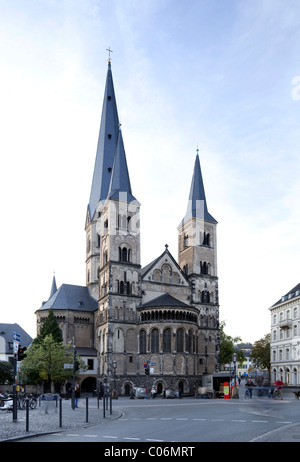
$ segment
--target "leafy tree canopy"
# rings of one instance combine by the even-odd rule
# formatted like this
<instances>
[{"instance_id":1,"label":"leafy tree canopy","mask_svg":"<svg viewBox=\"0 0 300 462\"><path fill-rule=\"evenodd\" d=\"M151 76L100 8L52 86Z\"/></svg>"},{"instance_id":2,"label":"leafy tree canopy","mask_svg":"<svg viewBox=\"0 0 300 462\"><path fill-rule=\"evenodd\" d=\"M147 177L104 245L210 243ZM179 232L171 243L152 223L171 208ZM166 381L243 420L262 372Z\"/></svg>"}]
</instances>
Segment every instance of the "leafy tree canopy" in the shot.
<instances>
[{"instance_id":1,"label":"leafy tree canopy","mask_svg":"<svg viewBox=\"0 0 300 462\"><path fill-rule=\"evenodd\" d=\"M13 366L10 362L6 361L0 361L0 384L12 384L14 379L14 370Z\"/></svg>"},{"instance_id":2,"label":"leafy tree canopy","mask_svg":"<svg viewBox=\"0 0 300 462\"><path fill-rule=\"evenodd\" d=\"M232 358L234 353L238 354L237 355L237 362L242 362L245 358L244 353L240 350L236 349L236 344L241 341L241 337L232 337L226 334L225 333L224 329L226 325L223 320L220 324L220 363L224 365L232 362Z\"/></svg>"},{"instance_id":3,"label":"leafy tree canopy","mask_svg":"<svg viewBox=\"0 0 300 462\"><path fill-rule=\"evenodd\" d=\"M271 364L270 355L270 346L271 336L272 335L268 334L261 339L255 342L252 347L250 355L250 358L253 364L254 365L258 368L266 369L270 371Z\"/></svg>"},{"instance_id":4,"label":"leafy tree canopy","mask_svg":"<svg viewBox=\"0 0 300 462\"><path fill-rule=\"evenodd\" d=\"M53 338L54 342L59 343L63 341L62 333L59 327L59 325L55 316L52 309L50 309L47 318L44 320L40 330L40 332L36 339L34 339L33 343L39 343L44 339L51 334Z\"/></svg>"}]
</instances>

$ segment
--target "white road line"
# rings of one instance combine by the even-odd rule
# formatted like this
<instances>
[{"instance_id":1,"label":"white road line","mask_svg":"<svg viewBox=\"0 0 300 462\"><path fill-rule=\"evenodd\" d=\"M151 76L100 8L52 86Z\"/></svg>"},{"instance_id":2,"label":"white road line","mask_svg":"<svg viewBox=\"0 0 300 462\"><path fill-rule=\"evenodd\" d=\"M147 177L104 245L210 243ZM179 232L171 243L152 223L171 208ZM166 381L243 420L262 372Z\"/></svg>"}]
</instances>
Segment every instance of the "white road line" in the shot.
<instances>
[{"instance_id":1,"label":"white road line","mask_svg":"<svg viewBox=\"0 0 300 462\"><path fill-rule=\"evenodd\" d=\"M104 438L109 438L116 439L119 437L116 436L106 435L101 436Z\"/></svg>"},{"instance_id":2,"label":"white road line","mask_svg":"<svg viewBox=\"0 0 300 462\"><path fill-rule=\"evenodd\" d=\"M252 420L253 423L268 423L268 421L264 420Z\"/></svg>"},{"instance_id":3,"label":"white road line","mask_svg":"<svg viewBox=\"0 0 300 462\"><path fill-rule=\"evenodd\" d=\"M139 438L125 437L123 438L126 440L131 440L138 441L141 439Z\"/></svg>"},{"instance_id":4,"label":"white road line","mask_svg":"<svg viewBox=\"0 0 300 462\"><path fill-rule=\"evenodd\" d=\"M146 441L153 442L162 442L165 440L157 439L146 439Z\"/></svg>"},{"instance_id":5,"label":"white road line","mask_svg":"<svg viewBox=\"0 0 300 462\"><path fill-rule=\"evenodd\" d=\"M238 419L232 419L232 422L246 422L246 420Z\"/></svg>"}]
</instances>

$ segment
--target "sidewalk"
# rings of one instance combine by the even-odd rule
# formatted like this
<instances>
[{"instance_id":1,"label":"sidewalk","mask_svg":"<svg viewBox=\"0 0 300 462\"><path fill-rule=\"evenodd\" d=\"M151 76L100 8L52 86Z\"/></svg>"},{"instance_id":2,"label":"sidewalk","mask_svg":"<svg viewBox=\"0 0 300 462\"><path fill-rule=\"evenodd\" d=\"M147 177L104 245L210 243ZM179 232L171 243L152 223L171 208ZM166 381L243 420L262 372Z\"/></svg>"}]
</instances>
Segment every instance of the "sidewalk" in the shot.
<instances>
[{"instance_id":1,"label":"sidewalk","mask_svg":"<svg viewBox=\"0 0 300 462\"><path fill-rule=\"evenodd\" d=\"M103 416L103 400L99 400L99 410L98 405L97 398L88 398L88 423L86 420L86 397L79 398L79 407L73 410L71 406L71 400L62 399L62 426L60 427L59 405L54 402L49 405L46 413L45 402L38 403L37 408L29 411L29 431L26 431L26 410L18 410L17 418L17 422L13 422L12 411L0 411L0 442L7 441L11 441L34 435L63 431L67 429L83 428L95 424L103 423L118 418L122 415L120 411L114 410L114 399L112 402L112 414L110 414L110 407L108 401L108 410L105 406L105 419Z\"/></svg>"}]
</instances>

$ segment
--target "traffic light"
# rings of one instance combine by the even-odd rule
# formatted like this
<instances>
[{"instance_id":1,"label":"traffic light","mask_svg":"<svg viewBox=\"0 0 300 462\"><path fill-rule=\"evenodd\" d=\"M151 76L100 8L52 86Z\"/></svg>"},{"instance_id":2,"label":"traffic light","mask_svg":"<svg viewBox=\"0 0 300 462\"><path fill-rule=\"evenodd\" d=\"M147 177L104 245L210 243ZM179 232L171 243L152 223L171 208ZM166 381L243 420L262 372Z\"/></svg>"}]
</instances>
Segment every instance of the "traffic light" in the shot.
<instances>
[{"instance_id":1,"label":"traffic light","mask_svg":"<svg viewBox=\"0 0 300 462\"><path fill-rule=\"evenodd\" d=\"M21 361L27 356L25 352L27 349L28 348L24 347L19 346L18 351L18 361Z\"/></svg>"},{"instance_id":2,"label":"traffic light","mask_svg":"<svg viewBox=\"0 0 300 462\"><path fill-rule=\"evenodd\" d=\"M79 362L75 360L74 365L74 371L78 371L80 367L80 363Z\"/></svg>"},{"instance_id":3,"label":"traffic light","mask_svg":"<svg viewBox=\"0 0 300 462\"><path fill-rule=\"evenodd\" d=\"M146 375L149 375L149 364L147 363L148 364L144 364L144 370Z\"/></svg>"}]
</instances>

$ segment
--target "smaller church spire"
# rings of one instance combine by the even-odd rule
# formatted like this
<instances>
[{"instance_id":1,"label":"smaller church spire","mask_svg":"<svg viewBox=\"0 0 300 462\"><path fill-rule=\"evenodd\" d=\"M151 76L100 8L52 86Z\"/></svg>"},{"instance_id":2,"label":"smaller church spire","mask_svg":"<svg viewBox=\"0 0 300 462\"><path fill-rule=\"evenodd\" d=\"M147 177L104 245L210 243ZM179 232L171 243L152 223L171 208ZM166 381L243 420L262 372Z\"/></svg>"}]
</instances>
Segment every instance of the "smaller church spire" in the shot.
<instances>
[{"instance_id":1,"label":"smaller church spire","mask_svg":"<svg viewBox=\"0 0 300 462\"><path fill-rule=\"evenodd\" d=\"M50 298L57 292L57 287L56 282L55 273L53 273L53 277L51 289L50 295L49 299Z\"/></svg>"},{"instance_id":2,"label":"smaller church spire","mask_svg":"<svg viewBox=\"0 0 300 462\"><path fill-rule=\"evenodd\" d=\"M197 146L197 152L195 161L193 174L190 191L187 210L186 215L183 222L185 222L191 218L200 218L210 222L217 223L217 221L210 215L208 211L206 198L205 193L203 180L201 170L199 156L199 150Z\"/></svg>"}]
</instances>

